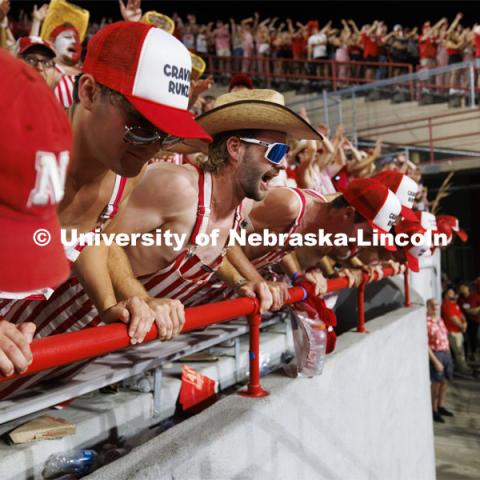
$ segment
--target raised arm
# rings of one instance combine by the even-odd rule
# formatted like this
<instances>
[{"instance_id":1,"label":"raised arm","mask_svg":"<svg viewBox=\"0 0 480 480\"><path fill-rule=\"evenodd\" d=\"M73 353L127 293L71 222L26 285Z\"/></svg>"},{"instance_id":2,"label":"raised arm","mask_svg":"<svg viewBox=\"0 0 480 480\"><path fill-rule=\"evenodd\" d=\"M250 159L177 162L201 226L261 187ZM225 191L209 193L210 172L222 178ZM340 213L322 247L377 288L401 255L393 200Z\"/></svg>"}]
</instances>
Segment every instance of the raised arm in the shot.
<instances>
[{"instance_id":1,"label":"raised arm","mask_svg":"<svg viewBox=\"0 0 480 480\"><path fill-rule=\"evenodd\" d=\"M463 18L463 14L461 12L457 14L455 18L451 24L448 28L446 33L447 35L447 36L451 34L457 26L462 18Z\"/></svg>"},{"instance_id":2,"label":"raised arm","mask_svg":"<svg viewBox=\"0 0 480 480\"><path fill-rule=\"evenodd\" d=\"M37 8L37 5L34 5L32 13L32 22L30 32L30 36L40 36L41 25L45 18L48 12L49 4L44 4L39 8Z\"/></svg>"}]
</instances>

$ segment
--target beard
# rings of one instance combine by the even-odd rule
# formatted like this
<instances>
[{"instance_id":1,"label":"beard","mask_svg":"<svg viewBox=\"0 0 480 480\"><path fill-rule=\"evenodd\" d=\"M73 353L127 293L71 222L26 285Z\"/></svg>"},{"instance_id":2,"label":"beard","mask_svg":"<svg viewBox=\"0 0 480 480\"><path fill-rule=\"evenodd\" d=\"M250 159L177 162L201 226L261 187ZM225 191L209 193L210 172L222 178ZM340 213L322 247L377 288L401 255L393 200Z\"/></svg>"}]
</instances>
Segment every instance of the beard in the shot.
<instances>
[{"instance_id":1,"label":"beard","mask_svg":"<svg viewBox=\"0 0 480 480\"><path fill-rule=\"evenodd\" d=\"M265 166L260 165L257 160L248 165L246 163L239 174L240 185L245 195L245 197L256 201L260 201L264 199L268 190L268 186L267 184L269 180L278 175L276 168L271 168L265 171Z\"/></svg>"}]
</instances>

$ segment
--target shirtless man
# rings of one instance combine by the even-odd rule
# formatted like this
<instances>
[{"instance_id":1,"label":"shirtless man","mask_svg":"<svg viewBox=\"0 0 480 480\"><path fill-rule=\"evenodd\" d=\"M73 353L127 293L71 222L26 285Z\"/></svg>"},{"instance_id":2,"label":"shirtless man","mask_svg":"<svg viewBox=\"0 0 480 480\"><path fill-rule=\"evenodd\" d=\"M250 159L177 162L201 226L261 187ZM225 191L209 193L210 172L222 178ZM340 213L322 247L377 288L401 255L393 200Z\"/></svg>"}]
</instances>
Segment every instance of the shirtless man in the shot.
<instances>
[{"instance_id":1,"label":"shirtless man","mask_svg":"<svg viewBox=\"0 0 480 480\"><path fill-rule=\"evenodd\" d=\"M231 229L239 226L241 201L247 198L259 201L267 195L268 181L277 175L283 164L288 148L286 142L287 132L302 138L322 139L320 135L304 120L283 105L283 96L271 90L243 90L218 97L216 108L196 119L213 137L206 162L197 168L190 165L177 166L162 164L152 166L132 194L126 209L120 214L112 225L116 232L152 232L159 228L184 235L187 240L178 252L167 246L131 246L125 248L135 274L142 282L150 295L177 298L187 305L200 304L209 280L215 271L242 294L251 296L256 293L261 300L261 310L267 310L271 304L267 288L274 287L266 284L261 277L247 282L244 278L225 276L223 265L219 271ZM215 245L199 246L195 244L197 233L211 234L215 228L220 231Z\"/></svg>"},{"instance_id":2,"label":"shirtless man","mask_svg":"<svg viewBox=\"0 0 480 480\"><path fill-rule=\"evenodd\" d=\"M197 138L207 141L211 138L195 122L187 109L191 60L188 51L175 38L159 29L141 23L121 22L105 27L91 39L83 73L78 82L76 101L70 113L73 132L73 149L63 200L59 208L61 226L69 231L88 232L102 228L121 209L144 165L160 148L167 134L183 138ZM153 322L157 323L161 338L168 339L179 332L184 321L182 304L168 299L152 299L131 273L128 260L117 246L107 247L103 245L83 248L80 244L67 249L66 253L73 266L75 276L56 290L25 292L22 296L0 293L0 298L26 299L0 303L0 314L16 325L30 320L37 325L37 337L82 328L97 319L99 311L102 320L107 322L119 320L130 324L129 331L133 344L142 341ZM116 276L123 284L122 292L114 289L108 270L108 257L114 249L118 249L115 266L120 272ZM75 302L82 285L91 297L82 304ZM97 315L88 317L83 314L94 303ZM49 301L38 302L31 299L42 298ZM143 62L139 63L140 54Z\"/></svg>"},{"instance_id":3,"label":"shirtless man","mask_svg":"<svg viewBox=\"0 0 480 480\"><path fill-rule=\"evenodd\" d=\"M270 247L265 245L255 246L248 244L242 248L244 253L258 271L247 270L248 266L244 264L242 257L236 249L228 253L228 259L246 278L255 279L255 275L265 275L268 268L281 260L284 271L291 277L293 282L300 280L307 269L314 266L323 257L339 251L338 247L326 245L322 246L302 247L304 265L299 263L297 257L289 253L296 250L295 243L290 241L292 234L317 234L319 229L323 229L325 235L345 234L349 238L354 237L359 230L363 230L365 239L375 229L387 232L391 227L391 217L400 214L401 205L397 198L385 187L370 179L363 179L359 181L354 181L343 196L338 196L331 203L314 191L280 187L272 189L263 201L255 204L248 215L249 231L258 233L267 230L272 233L288 235L287 246ZM325 285L323 276L316 272L306 273L306 279L315 285L316 294L324 293Z\"/></svg>"}]
</instances>

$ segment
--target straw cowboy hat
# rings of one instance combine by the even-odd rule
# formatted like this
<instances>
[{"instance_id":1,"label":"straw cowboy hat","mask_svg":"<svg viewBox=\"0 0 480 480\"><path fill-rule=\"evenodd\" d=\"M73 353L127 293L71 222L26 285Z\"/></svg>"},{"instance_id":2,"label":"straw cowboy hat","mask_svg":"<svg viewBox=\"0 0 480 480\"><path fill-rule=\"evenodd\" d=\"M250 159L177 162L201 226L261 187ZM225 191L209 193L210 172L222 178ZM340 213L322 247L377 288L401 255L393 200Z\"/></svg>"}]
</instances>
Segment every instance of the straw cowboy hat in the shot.
<instances>
[{"instance_id":1,"label":"straw cowboy hat","mask_svg":"<svg viewBox=\"0 0 480 480\"><path fill-rule=\"evenodd\" d=\"M268 130L285 132L289 138L301 139L322 140L323 136L301 117L285 106L284 96L276 91L267 89L246 89L224 94L217 98L215 108L197 117L196 122L207 132L212 136L225 132L244 129L251 130ZM203 142L189 139L173 145L171 150L182 153L189 153L201 151L206 152L209 146Z\"/></svg>"}]
</instances>

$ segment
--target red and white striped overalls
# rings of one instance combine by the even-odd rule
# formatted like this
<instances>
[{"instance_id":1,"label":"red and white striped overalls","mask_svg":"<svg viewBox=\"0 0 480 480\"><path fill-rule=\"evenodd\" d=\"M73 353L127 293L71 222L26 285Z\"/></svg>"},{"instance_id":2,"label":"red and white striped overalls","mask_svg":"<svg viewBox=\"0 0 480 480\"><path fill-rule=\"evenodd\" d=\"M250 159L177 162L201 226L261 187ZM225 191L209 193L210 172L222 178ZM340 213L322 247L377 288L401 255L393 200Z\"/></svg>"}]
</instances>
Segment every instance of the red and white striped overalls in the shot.
<instances>
[{"instance_id":1,"label":"red and white striped overalls","mask_svg":"<svg viewBox=\"0 0 480 480\"><path fill-rule=\"evenodd\" d=\"M205 265L196 254L198 235L206 233L211 209L212 195L212 178L210 173L197 168L199 174L198 181L199 197L196 223L186 249L169 265L158 272L138 277L151 297L159 298L166 297L180 300L186 306L200 305L199 300L203 296L202 292L209 284L209 280L221 264L227 249L225 245L222 252L210 265ZM237 230L240 223L241 205L236 209L232 229Z\"/></svg>"},{"instance_id":2,"label":"red and white striped overalls","mask_svg":"<svg viewBox=\"0 0 480 480\"><path fill-rule=\"evenodd\" d=\"M37 326L34 338L40 338L54 334L63 333L81 329L88 325L93 326L99 323L94 306L84 291L77 278L71 277L54 291L50 289L40 292L24 292L22 298L13 300L9 299L2 300L2 292L0 292L0 316L15 324L20 324L26 322L34 322ZM100 216L96 226L97 231L101 231L106 221L115 216L124 191L127 179L117 175L110 200ZM0 398L4 398L10 394L24 389L51 373L51 369L13 382L0 382ZM80 245L65 247L66 256L71 264L75 262L84 246ZM63 369L67 370L73 368L69 366Z\"/></svg>"},{"instance_id":3,"label":"red and white striped overalls","mask_svg":"<svg viewBox=\"0 0 480 480\"><path fill-rule=\"evenodd\" d=\"M75 76L67 74L57 65L55 68L58 72L62 74L60 79L54 88L54 94L57 99L64 108L67 109L71 107L73 103L73 92L74 88Z\"/></svg>"},{"instance_id":4,"label":"red and white striped overalls","mask_svg":"<svg viewBox=\"0 0 480 480\"><path fill-rule=\"evenodd\" d=\"M287 255L296 248L289 245L289 241L294 233L296 233L305 213L307 200L305 196L305 192L309 194L323 202L327 201L325 197L314 190L308 189L301 189L289 187L274 187L285 189L291 191L297 196L300 206L295 220L287 233L286 246L275 246L269 251L254 259L249 260L255 267L265 278L269 277L268 267L278 263ZM206 291L204 288L202 297L198 299L199 304L203 304L215 302L234 297L236 295L235 291L227 286L224 282L213 279Z\"/></svg>"}]
</instances>

